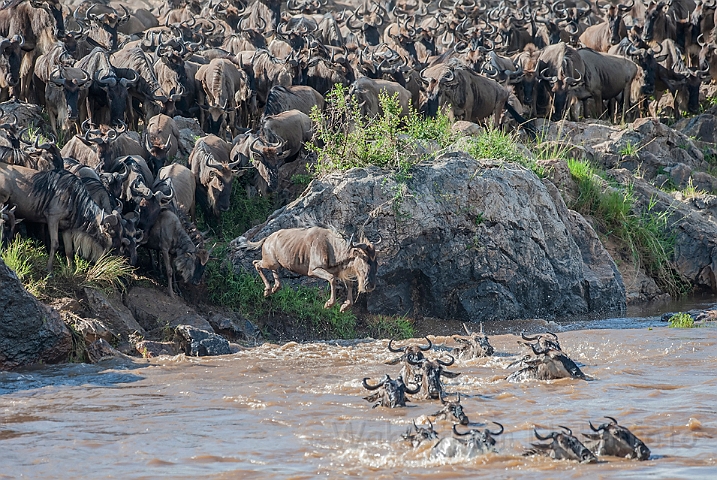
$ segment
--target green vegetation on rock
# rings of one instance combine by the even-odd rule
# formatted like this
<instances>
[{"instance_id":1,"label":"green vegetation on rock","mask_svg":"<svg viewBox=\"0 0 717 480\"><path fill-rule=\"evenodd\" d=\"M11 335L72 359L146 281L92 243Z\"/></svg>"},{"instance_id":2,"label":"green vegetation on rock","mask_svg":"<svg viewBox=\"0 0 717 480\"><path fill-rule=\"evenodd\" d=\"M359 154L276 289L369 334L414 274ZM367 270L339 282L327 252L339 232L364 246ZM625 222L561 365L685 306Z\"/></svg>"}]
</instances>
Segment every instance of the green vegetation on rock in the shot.
<instances>
[{"instance_id":1,"label":"green vegetation on rock","mask_svg":"<svg viewBox=\"0 0 717 480\"><path fill-rule=\"evenodd\" d=\"M669 319L669 328L692 328L696 327L694 320L691 315L682 312L674 315Z\"/></svg>"}]
</instances>

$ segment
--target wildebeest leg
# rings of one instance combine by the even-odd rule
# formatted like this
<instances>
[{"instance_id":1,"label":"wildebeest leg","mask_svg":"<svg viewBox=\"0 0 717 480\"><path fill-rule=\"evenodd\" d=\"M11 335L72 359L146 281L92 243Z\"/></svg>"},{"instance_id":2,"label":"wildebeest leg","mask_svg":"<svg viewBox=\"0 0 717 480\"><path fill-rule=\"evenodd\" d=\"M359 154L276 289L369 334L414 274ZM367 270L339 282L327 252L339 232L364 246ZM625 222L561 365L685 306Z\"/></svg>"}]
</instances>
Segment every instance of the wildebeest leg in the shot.
<instances>
[{"instance_id":1,"label":"wildebeest leg","mask_svg":"<svg viewBox=\"0 0 717 480\"><path fill-rule=\"evenodd\" d=\"M343 312L345 311L353 305L352 290L352 288L353 284L351 280L348 280L344 282L347 290L347 298L340 308L340 311Z\"/></svg>"},{"instance_id":2,"label":"wildebeest leg","mask_svg":"<svg viewBox=\"0 0 717 480\"><path fill-rule=\"evenodd\" d=\"M329 272L321 268L317 268L313 269L310 269L307 274L308 276L312 276L323 279L328 281L330 286L330 296L329 300L325 303L324 308L330 308L335 304L336 300L336 277Z\"/></svg>"},{"instance_id":3,"label":"wildebeest leg","mask_svg":"<svg viewBox=\"0 0 717 480\"><path fill-rule=\"evenodd\" d=\"M55 254L59 246L59 219L50 219L47 225L50 237L50 250L48 258L47 270L50 275L52 273L53 263Z\"/></svg>"},{"instance_id":4,"label":"wildebeest leg","mask_svg":"<svg viewBox=\"0 0 717 480\"><path fill-rule=\"evenodd\" d=\"M72 233L66 230L62 232L63 241L64 245L64 249L67 260L68 266L72 271L74 263L74 248L72 240Z\"/></svg>"},{"instance_id":5,"label":"wildebeest leg","mask_svg":"<svg viewBox=\"0 0 717 480\"><path fill-rule=\"evenodd\" d=\"M256 260L252 263L259 274L265 285L264 296L267 297L273 293L270 283L263 272L262 260ZM275 279L278 279L278 274L275 274Z\"/></svg>"},{"instance_id":6,"label":"wildebeest leg","mask_svg":"<svg viewBox=\"0 0 717 480\"><path fill-rule=\"evenodd\" d=\"M163 260L164 258L165 269L167 274L168 290L170 297L174 298L175 296L173 289L172 279L173 277L173 273L169 251L168 249L164 248L162 250Z\"/></svg>"}]
</instances>

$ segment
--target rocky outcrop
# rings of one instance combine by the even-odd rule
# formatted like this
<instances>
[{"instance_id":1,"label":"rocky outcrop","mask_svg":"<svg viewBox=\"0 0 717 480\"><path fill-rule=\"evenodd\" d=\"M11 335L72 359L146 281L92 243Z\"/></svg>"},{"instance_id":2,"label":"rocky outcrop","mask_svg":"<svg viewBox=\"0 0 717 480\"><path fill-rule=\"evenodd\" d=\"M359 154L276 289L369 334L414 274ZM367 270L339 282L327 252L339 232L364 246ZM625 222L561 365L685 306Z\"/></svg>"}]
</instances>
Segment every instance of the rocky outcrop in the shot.
<instances>
[{"instance_id":1,"label":"rocky outcrop","mask_svg":"<svg viewBox=\"0 0 717 480\"><path fill-rule=\"evenodd\" d=\"M191 356L210 356L231 354L232 352L228 341L224 338L216 334L187 325L178 325L175 330L180 339L180 344L186 355Z\"/></svg>"},{"instance_id":2,"label":"rocky outcrop","mask_svg":"<svg viewBox=\"0 0 717 480\"><path fill-rule=\"evenodd\" d=\"M193 149L197 139L205 134L202 130L197 119L193 118L189 118L178 116L173 117L180 134L177 157L184 159L187 159Z\"/></svg>"},{"instance_id":3,"label":"rocky outcrop","mask_svg":"<svg viewBox=\"0 0 717 480\"><path fill-rule=\"evenodd\" d=\"M622 311L625 307L625 293L619 273L588 224L578 215L568 210L554 187L547 186L533 173L517 165L489 160L476 160L463 153L447 153L431 162L416 165L406 183L400 183L379 168L356 169L313 181L302 197L272 215L267 222L247 232L248 239L258 240L279 229L311 224L330 225L346 235L365 233L369 239L381 238L377 289L364 298L369 312L459 319L473 321L570 315L597 312ZM230 256L236 267L253 271L251 262L257 254L236 249Z\"/></svg>"},{"instance_id":4,"label":"rocky outcrop","mask_svg":"<svg viewBox=\"0 0 717 480\"><path fill-rule=\"evenodd\" d=\"M56 311L42 304L33 296L27 292L13 271L11 271L0 258L0 370L6 370L37 363L59 363L67 360L72 348L72 335Z\"/></svg>"}]
</instances>

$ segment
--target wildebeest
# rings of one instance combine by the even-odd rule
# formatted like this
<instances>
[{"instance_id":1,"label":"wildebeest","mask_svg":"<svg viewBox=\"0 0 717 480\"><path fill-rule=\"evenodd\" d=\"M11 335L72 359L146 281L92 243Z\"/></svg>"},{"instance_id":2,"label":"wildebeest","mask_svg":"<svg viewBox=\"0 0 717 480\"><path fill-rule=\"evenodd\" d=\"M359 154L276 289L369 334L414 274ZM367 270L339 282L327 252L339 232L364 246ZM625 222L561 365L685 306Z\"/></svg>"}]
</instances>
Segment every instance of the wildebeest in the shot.
<instances>
[{"instance_id":1,"label":"wildebeest","mask_svg":"<svg viewBox=\"0 0 717 480\"><path fill-rule=\"evenodd\" d=\"M254 266L265 284L264 296L266 297L278 291L282 287L277 270L281 267L299 274L320 278L328 281L331 289L330 299L325 303L324 308L331 308L336 303L336 279L342 279L347 285L347 298L339 310L343 312L353 304L352 291L352 279L358 279L358 293L371 292L375 288L377 267L376 251L373 244L369 242L356 243L351 239L347 241L334 231L319 227L295 228L278 230L267 237L257 242L249 242L240 237L240 247L252 250L262 249L262 259L254 261ZM261 269L266 269L272 272L275 282L273 288Z\"/></svg>"},{"instance_id":2,"label":"wildebeest","mask_svg":"<svg viewBox=\"0 0 717 480\"><path fill-rule=\"evenodd\" d=\"M428 344L424 346L413 344L408 345L402 348L396 348L392 347L393 340L390 340L387 348L394 353L402 353L402 355L386 362L387 365L394 365L403 362L401 376L406 379L409 383L420 384L422 375L420 367L420 362L424 360L423 351L429 351L432 347L432 343L428 337L424 337ZM414 363L408 363L409 358Z\"/></svg>"},{"instance_id":3,"label":"wildebeest","mask_svg":"<svg viewBox=\"0 0 717 480\"><path fill-rule=\"evenodd\" d=\"M409 114L409 106L411 102L411 94L406 88L395 82L378 79L373 79L366 77L361 77L353 83L349 93L354 95L359 106L362 115L371 118L383 113L380 99L382 94L386 95L391 99L395 98L400 108L400 114L404 116Z\"/></svg>"},{"instance_id":4,"label":"wildebeest","mask_svg":"<svg viewBox=\"0 0 717 480\"><path fill-rule=\"evenodd\" d=\"M535 357L527 356L512 365L520 364L524 367L513 373L507 377L507 380L513 382L520 382L531 379L542 380L547 380L565 378L574 378L587 380L587 378L577 365L567 355L560 351L551 349L541 350L540 347L534 344L530 344Z\"/></svg>"},{"instance_id":5,"label":"wildebeest","mask_svg":"<svg viewBox=\"0 0 717 480\"><path fill-rule=\"evenodd\" d=\"M240 161L230 162L229 156L231 148L229 144L215 135L209 135L198 140L189 158L189 166L195 177L197 199L208 214L219 217L221 213L229 210L231 190L236 168L239 166Z\"/></svg>"},{"instance_id":6,"label":"wildebeest","mask_svg":"<svg viewBox=\"0 0 717 480\"><path fill-rule=\"evenodd\" d=\"M509 94L507 90L497 82L474 72L454 60L450 60L446 63L440 63L425 69L421 73L421 77L425 84L427 99L425 105L425 111L430 116L435 116L440 108L448 106L448 116L453 120L463 120L477 122L492 115L494 126L498 126L503 110L507 109L512 116L521 124L526 122L507 102Z\"/></svg>"},{"instance_id":7,"label":"wildebeest","mask_svg":"<svg viewBox=\"0 0 717 480\"><path fill-rule=\"evenodd\" d=\"M319 111L323 111L324 105L324 99L322 95L314 89L308 86L300 85L285 86L279 85L274 85L268 93L264 110L264 115L274 115L286 111L295 109L309 115L314 107L317 107Z\"/></svg>"},{"instance_id":8,"label":"wildebeest","mask_svg":"<svg viewBox=\"0 0 717 480\"><path fill-rule=\"evenodd\" d=\"M467 432L460 433L454 424L452 428L454 434L465 438L446 437L440 440L432 449L430 455L431 459L442 459L459 457L469 459L484 454L496 451L495 447L496 441L493 437L504 433L504 428L499 422L493 422L501 429L495 432L485 429L472 429Z\"/></svg>"},{"instance_id":9,"label":"wildebeest","mask_svg":"<svg viewBox=\"0 0 717 480\"><path fill-rule=\"evenodd\" d=\"M560 426L565 432L552 432L546 436L541 436L534 427L534 434L539 441L552 440L552 442L547 444L531 443L531 447L524 452L523 456L538 455L543 455L558 460L564 459L577 461L581 463L596 463L597 459L595 455L573 435L571 430L566 427Z\"/></svg>"},{"instance_id":10,"label":"wildebeest","mask_svg":"<svg viewBox=\"0 0 717 480\"><path fill-rule=\"evenodd\" d=\"M279 183L279 173L278 169L291 152L285 148L285 142L280 140L273 143L267 143L259 136L252 133L245 133L236 137L230 155L231 162L236 165L237 174L245 169L255 168L257 174L253 183L260 195L264 196L276 190Z\"/></svg>"},{"instance_id":11,"label":"wildebeest","mask_svg":"<svg viewBox=\"0 0 717 480\"><path fill-rule=\"evenodd\" d=\"M611 422L602 424L597 428L589 421L590 429L597 433L581 434L587 438L586 445L590 450L598 456L614 456L618 457L642 460L648 460L651 453L649 448L638 438L625 427L618 425L617 420L611 417L605 417Z\"/></svg>"},{"instance_id":12,"label":"wildebeest","mask_svg":"<svg viewBox=\"0 0 717 480\"><path fill-rule=\"evenodd\" d=\"M174 163L159 170L155 184L160 181L170 179L175 193L174 200L177 207L184 213L190 216L191 220L195 221L195 195L196 183L195 178L190 169L179 164Z\"/></svg>"},{"instance_id":13,"label":"wildebeest","mask_svg":"<svg viewBox=\"0 0 717 480\"><path fill-rule=\"evenodd\" d=\"M433 415L436 419L441 418L446 419L450 416L454 420L458 421L461 425L467 425L470 423L468 418L464 411L462 406L460 403L461 398L460 393L457 393L457 399L453 401L446 400L442 395L440 399L444 407Z\"/></svg>"},{"instance_id":14,"label":"wildebeest","mask_svg":"<svg viewBox=\"0 0 717 480\"><path fill-rule=\"evenodd\" d=\"M406 433L402 434L402 438L409 443L415 448L419 446L422 442L438 439L438 433L434 430L433 425L429 420L428 426L418 426L414 420L412 425L413 429L409 428Z\"/></svg>"},{"instance_id":15,"label":"wildebeest","mask_svg":"<svg viewBox=\"0 0 717 480\"><path fill-rule=\"evenodd\" d=\"M0 247L4 247L9 242L13 239L15 232L15 227L18 222L14 214L16 207L8 208L8 205L2 205L0 209Z\"/></svg>"},{"instance_id":16,"label":"wildebeest","mask_svg":"<svg viewBox=\"0 0 717 480\"><path fill-rule=\"evenodd\" d=\"M462 336L454 335L452 338L460 344L452 350L457 354L458 358L467 359L486 357L493 355L494 349L490 344L487 336L483 332L483 323L480 324L480 332L471 332L464 322L463 326L468 336Z\"/></svg>"},{"instance_id":17,"label":"wildebeest","mask_svg":"<svg viewBox=\"0 0 717 480\"><path fill-rule=\"evenodd\" d=\"M39 172L28 168L0 163L0 203L12 203L17 206L15 214L26 221L47 224L50 240L50 246L47 267L48 272L52 272L54 257L59 245L59 233L62 233L68 265L72 266L75 253L94 262L112 247L114 238L118 237L119 216L114 214L107 215L91 198L79 178L67 171L49 171Z\"/></svg>"},{"instance_id":18,"label":"wildebeest","mask_svg":"<svg viewBox=\"0 0 717 480\"><path fill-rule=\"evenodd\" d=\"M149 155L147 161L151 171L156 176L159 169L163 167L168 158L173 158L177 153L179 142L179 130L176 124L172 118L162 113L151 118L146 126L144 137L145 142L144 146Z\"/></svg>"},{"instance_id":19,"label":"wildebeest","mask_svg":"<svg viewBox=\"0 0 717 480\"><path fill-rule=\"evenodd\" d=\"M49 81L46 85L45 96L45 101L52 130L57 134L58 128L64 131L69 129L72 123L75 123L79 117L79 108L78 101L81 90L89 88L90 76L87 72L77 68L72 67L70 68L57 68L50 76Z\"/></svg>"},{"instance_id":20,"label":"wildebeest","mask_svg":"<svg viewBox=\"0 0 717 480\"><path fill-rule=\"evenodd\" d=\"M236 126L235 121L237 108L243 104L248 99L247 82L245 74L241 71L229 60L218 58L213 60L207 65L202 65L198 70L195 76L197 82L201 84L203 89L200 93L199 105L207 113L202 116L202 124L205 131L217 135L226 127L231 128L232 134L236 134Z\"/></svg>"},{"instance_id":21,"label":"wildebeest","mask_svg":"<svg viewBox=\"0 0 717 480\"><path fill-rule=\"evenodd\" d=\"M455 359L449 355L450 361L445 361L438 359L432 360L424 359L419 362L415 362L407 357L407 362L413 365L420 366L421 378L421 397L427 399L438 399L442 397L444 393L441 377L455 378L460 375L460 372L450 372L443 369L443 367L453 365Z\"/></svg>"},{"instance_id":22,"label":"wildebeest","mask_svg":"<svg viewBox=\"0 0 717 480\"><path fill-rule=\"evenodd\" d=\"M377 390L376 392L363 398L370 402L376 402L372 408L380 406L390 408L405 407L407 402L406 393L410 394L414 394L418 392L419 388L411 390L406 385L400 375L396 380L392 380L388 374L376 385L371 385L367 382L370 378L363 378L362 384L365 388L372 391Z\"/></svg>"},{"instance_id":23,"label":"wildebeest","mask_svg":"<svg viewBox=\"0 0 717 480\"><path fill-rule=\"evenodd\" d=\"M175 214L169 210L163 210L150 230L144 247L161 251L168 283L168 293L171 297L175 296L172 280L174 270L178 273L182 281L186 283L191 282L196 285L200 280L209 259L208 251L194 244Z\"/></svg>"},{"instance_id":24,"label":"wildebeest","mask_svg":"<svg viewBox=\"0 0 717 480\"><path fill-rule=\"evenodd\" d=\"M525 342L518 341L519 344L529 346L529 347L533 344L537 345L541 351L550 349L560 351L562 351L557 335L551 332L547 332L544 334L539 334L531 336L526 335L525 332L521 332L521 337Z\"/></svg>"},{"instance_id":25,"label":"wildebeest","mask_svg":"<svg viewBox=\"0 0 717 480\"><path fill-rule=\"evenodd\" d=\"M293 109L269 116L263 117L260 132L261 137L268 143L280 143L282 151L282 160L289 162L295 159L305 142L311 139L312 135L312 125L310 117L299 110Z\"/></svg>"}]
</instances>

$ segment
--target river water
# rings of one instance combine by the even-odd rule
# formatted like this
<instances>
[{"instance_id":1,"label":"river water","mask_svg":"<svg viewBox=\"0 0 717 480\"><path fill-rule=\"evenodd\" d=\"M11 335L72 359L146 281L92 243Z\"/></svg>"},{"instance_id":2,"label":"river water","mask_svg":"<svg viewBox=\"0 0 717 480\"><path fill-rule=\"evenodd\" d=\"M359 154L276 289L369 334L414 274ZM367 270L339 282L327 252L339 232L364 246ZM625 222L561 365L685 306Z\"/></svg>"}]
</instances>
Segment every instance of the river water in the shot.
<instances>
[{"instance_id":1,"label":"river water","mask_svg":"<svg viewBox=\"0 0 717 480\"><path fill-rule=\"evenodd\" d=\"M429 460L430 444L414 449L400 438L414 419L437 412L438 401L414 401L399 409L371 408L360 380L365 377L397 376L400 367L383 364L395 356L386 350L386 340L274 345L267 344L229 356L208 358L171 357L94 365L52 366L19 372L0 373L0 478L174 478L192 476L204 478L301 478L355 476L377 478L455 478L472 477L517 478L529 473L534 478L646 478L715 478L717 474L717 328L669 329L656 316L528 326L528 331L558 330L563 348L593 380L565 380L512 384L503 379L513 370L505 368L523 351L512 334L491 335L495 357L458 362L448 369L462 374L444 381L447 392L460 392L465 411L473 423L501 422L506 432L496 439L498 452L472 459L443 462ZM586 465L520 455L532 440L533 425L543 433L562 424L577 432L589 432L588 419L601 424L605 415L613 416L645 442L653 454L645 463L609 457L596 464ZM441 420L435 424L440 436L450 436L450 421ZM434 337L435 345L453 345L450 337ZM513 325L517 332L526 325Z\"/></svg>"}]
</instances>

